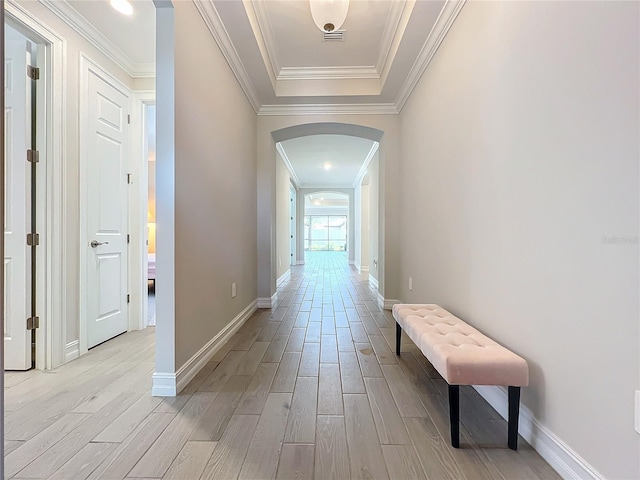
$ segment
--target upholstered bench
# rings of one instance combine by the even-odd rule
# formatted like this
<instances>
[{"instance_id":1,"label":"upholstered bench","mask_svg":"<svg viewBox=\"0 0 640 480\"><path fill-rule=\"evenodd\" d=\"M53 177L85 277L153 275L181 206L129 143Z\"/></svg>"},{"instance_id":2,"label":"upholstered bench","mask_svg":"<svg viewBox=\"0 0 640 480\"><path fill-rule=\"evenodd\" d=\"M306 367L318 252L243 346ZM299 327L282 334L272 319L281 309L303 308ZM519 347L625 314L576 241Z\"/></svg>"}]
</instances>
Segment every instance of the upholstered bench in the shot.
<instances>
[{"instance_id":1,"label":"upholstered bench","mask_svg":"<svg viewBox=\"0 0 640 480\"><path fill-rule=\"evenodd\" d=\"M396 325L396 354L400 356L401 335L403 329L406 333L449 385L449 403L452 447L459 448L459 385L499 385L508 387L509 414L508 419L508 447L517 451L520 387L528 385L528 366L525 360L489 338L439 306L434 304L395 304L392 310Z\"/></svg>"}]
</instances>

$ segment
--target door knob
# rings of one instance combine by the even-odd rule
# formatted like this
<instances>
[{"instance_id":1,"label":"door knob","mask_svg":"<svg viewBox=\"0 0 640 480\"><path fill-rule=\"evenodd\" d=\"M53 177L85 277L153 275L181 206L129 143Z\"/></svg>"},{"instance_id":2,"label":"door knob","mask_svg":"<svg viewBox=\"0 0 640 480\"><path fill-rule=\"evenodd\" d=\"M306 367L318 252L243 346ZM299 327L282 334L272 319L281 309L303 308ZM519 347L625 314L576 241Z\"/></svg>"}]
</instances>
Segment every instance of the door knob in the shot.
<instances>
[{"instance_id":1,"label":"door knob","mask_svg":"<svg viewBox=\"0 0 640 480\"><path fill-rule=\"evenodd\" d=\"M96 240L92 240L90 243L90 245L92 248L96 248L101 245L109 244L109 242L100 242Z\"/></svg>"}]
</instances>

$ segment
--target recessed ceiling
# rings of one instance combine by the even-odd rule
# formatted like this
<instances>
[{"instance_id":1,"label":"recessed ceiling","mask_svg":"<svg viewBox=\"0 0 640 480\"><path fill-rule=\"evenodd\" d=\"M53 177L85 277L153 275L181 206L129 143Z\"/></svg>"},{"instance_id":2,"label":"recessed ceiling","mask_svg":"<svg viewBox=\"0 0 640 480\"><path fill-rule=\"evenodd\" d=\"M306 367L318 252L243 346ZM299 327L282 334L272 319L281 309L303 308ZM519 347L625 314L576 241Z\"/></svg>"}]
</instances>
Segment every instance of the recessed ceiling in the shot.
<instances>
[{"instance_id":1,"label":"recessed ceiling","mask_svg":"<svg viewBox=\"0 0 640 480\"><path fill-rule=\"evenodd\" d=\"M348 13L343 26L344 41L323 42L323 34L313 23L308 0L201 0L194 3L212 34L212 40L218 44L254 109L260 115L308 113L398 113L443 40L466 0L351 0ZM153 77L155 68L155 7L152 0L132 0L135 13L130 17L120 14L110 7L108 0L39 0L134 77Z\"/></svg>"},{"instance_id":2,"label":"recessed ceiling","mask_svg":"<svg viewBox=\"0 0 640 480\"><path fill-rule=\"evenodd\" d=\"M290 164L297 178L298 187L304 188L315 187L352 188L363 164L372 153L376 142L370 140L357 137L342 135L311 135L281 142L279 150ZM328 164L330 168L324 168Z\"/></svg>"}]
</instances>

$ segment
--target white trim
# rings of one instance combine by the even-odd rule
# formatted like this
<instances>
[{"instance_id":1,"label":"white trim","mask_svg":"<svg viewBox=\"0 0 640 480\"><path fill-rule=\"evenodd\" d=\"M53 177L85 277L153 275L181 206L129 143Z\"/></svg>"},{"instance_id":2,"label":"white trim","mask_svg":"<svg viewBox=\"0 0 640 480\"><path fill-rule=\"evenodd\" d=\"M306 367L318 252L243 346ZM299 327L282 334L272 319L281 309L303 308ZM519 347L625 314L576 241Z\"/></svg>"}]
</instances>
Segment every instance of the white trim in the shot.
<instances>
[{"instance_id":1,"label":"white trim","mask_svg":"<svg viewBox=\"0 0 640 480\"><path fill-rule=\"evenodd\" d=\"M359 186L367 172L369 164L375 155L378 150L379 146L379 142L374 142L357 175L353 183L353 187L355 188Z\"/></svg>"},{"instance_id":2,"label":"white trim","mask_svg":"<svg viewBox=\"0 0 640 480\"><path fill-rule=\"evenodd\" d=\"M380 74L375 66L356 66L340 67L334 66L332 67L282 67L279 72L276 80L334 80L357 79L380 79Z\"/></svg>"},{"instance_id":3,"label":"white trim","mask_svg":"<svg viewBox=\"0 0 640 480\"><path fill-rule=\"evenodd\" d=\"M388 20L383 31L380 43L380 54L376 64L377 69L382 79L382 86L384 86L396 56L414 7L417 0L392 1L391 10L388 16Z\"/></svg>"},{"instance_id":4,"label":"white trim","mask_svg":"<svg viewBox=\"0 0 640 480\"><path fill-rule=\"evenodd\" d=\"M278 304L278 292L276 291L270 298L266 297L262 297L257 299L257 308L264 309L276 309Z\"/></svg>"},{"instance_id":5,"label":"white trim","mask_svg":"<svg viewBox=\"0 0 640 480\"><path fill-rule=\"evenodd\" d=\"M152 377L153 384L152 389L152 396L165 397L176 396L195 376L204 366L230 339L238 330L253 314L257 309L257 302L255 300L241 312L222 330L185 363L176 373L154 373Z\"/></svg>"},{"instance_id":6,"label":"white trim","mask_svg":"<svg viewBox=\"0 0 640 480\"><path fill-rule=\"evenodd\" d=\"M395 104L396 110L400 112L426 69L430 63L438 49L467 0L447 0L409 73L396 99Z\"/></svg>"},{"instance_id":7,"label":"white trim","mask_svg":"<svg viewBox=\"0 0 640 480\"><path fill-rule=\"evenodd\" d=\"M124 70L128 75L134 78L153 78L155 75L155 63L136 63L127 55L115 45L83 16L76 11L66 0L38 0L46 7L93 46Z\"/></svg>"},{"instance_id":8,"label":"white trim","mask_svg":"<svg viewBox=\"0 0 640 480\"><path fill-rule=\"evenodd\" d=\"M257 114L260 110L260 102L258 98L256 90L243 64L213 3L214 2L193 2L202 17L209 30L238 81L248 100Z\"/></svg>"},{"instance_id":9,"label":"white trim","mask_svg":"<svg viewBox=\"0 0 640 480\"><path fill-rule=\"evenodd\" d=\"M368 279L370 288L374 291L377 291L379 287L379 285L378 281L373 275L369 274Z\"/></svg>"},{"instance_id":10,"label":"white trim","mask_svg":"<svg viewBox=\"0 0 640 480\"><path fill-rule=\"evenodd\" d=\"M392 310L393 305L401 303L400 300L396 299L389 299L383 298L382 306L380 307L386 310Z\"/></svg>"},{"instance_id":11,"label":"white trim","mask_svg":"<svg viewBox=\"0 0 640 480\"><path fill-rule=\"evenodd\" d=\"M519 433L564 479L586 479L603 480L603 476L552 432L540 423L526 406L520 405ZM473 387L503 418L508 419L508 396L505 387L487 386L475 386Z\"/></svg>"},{"instance_id":12,"label":"white trim","mask_svg":"<svg viewBox=\"0 0 640 480\"><path fill-rule=\"evenodd\" d=\"M204 366L211 358L216 353L223 347L238 330L254 313L257 309L257 301L255 300L241 312L222 330L185 363L176 373L176 384L177 392L180 392Z\"/></svg>"},{"instance_id":13,"label":"white trim","mask_svg":"<svg viewBox=\"0 0 640 480\"><path fill-rule=\"evenodd\" d=\"M305 261L303 260L297 260L296 263L296 265L304 265L305 263Z\"/></svg>"},{"instance_id":14,"label":"white trim","mask_svg":"<svg viewBox=\"0 0 640 480\"><path fill-rule=\"evenodd\" d=\"M262 105L257 111L260 116L299 115L332 114L342 114L346 115L353 114L398 114L399 112L395 105L390 103L370 104L303 104L281 105Z\"/></svg>"},{"instance_id":15,"label":"white trim","mask_svg":"<svg viewBox=\"0 0 640 480\"><path fill-rule=\"evenodd\" d=\"M362 274L370 271L369 266L363 266L357 262L354 264L359 274ZM371 284L370 285L371 287Z\"/></svg>"},{"instance_id":16,"label":"white trim","mask_svg":"<svg viewBox=\"0 0 640 480\"><path fill-rule=\"evenodd\" d=\"M79 295L79 346L80 356L88 352L87 314L88 306L87 302L88 297L87 270L89 252L86 247L88 243L87 230L88 205L87 176L88 176L86 151L87 145L86 135L87 123L85 116L87 115L89 73L92 72L105 82L125 96L128 101L127 110L131 110L132 93L127 87L94 61L85 53L81 51L79 55L79 72L78 107L79 135L78 142L80 155L79 170L80 187L79 192L79 242L80 248L78 277L80 282ZM129 264L127 264L127 278L130 282L129 273ZM127 326L129 329L129 312L127 312ZM126 194L130 197L131 192L127 190ZM130 148L127 155L131 155ZM127 203L129 209L129 197ZM128 290L128 284L124 287Z\"/></svg>"},{"instance_id":17,"label":"white trim","mask_svg":"<svg viewBox=\"0 0 640 480\"><path fill-rule=\"evenodd\" d=\"M243 2L249 23L266 70L274 92L276 89L276 74L280 69L280 64L277 57L277 50L275 47L275 43L271 29L271 24L266 7L263 1L250 0Z\"/></svg>"},{"instance_id":18,"label":"white trim","mask_svg":"<svg viewBox=\"0 0 640 480\"><path fill-rule=\"evenodd\" d=\"M278 288L280 288L291 279L291 271L289 268L285 273L278 278L277 283Z\"/></svg>"},{"instance_id":19,"label":"white trim","mask_svg":"<svg viewBox=\"0 0 640 480\"><path fill-rule=\"evenodd\" d=\"M384 305L385 301L383 295L378 292L376 292L376 297L378 306L380 309L384 309Z\"/></svg>"},{"instance_id":20,"label":"white trim","mask_svg":"<svg viewBox=\"0 0 640 480\"><path fill-rule=\"evenodd\" d=\"M38 212L38 230L45 233L41 237L41 247L46 260L37 264L37 276L38 286L37 305L42 327L36 331L36 369L52 369L66 362L66 324L69 320L64 289L67 283L65 264L66 256L64 252L67 208L64 166L66 134L66 100L66 41L15 1L7 0L5 4L6 17L30 32L30 36L41 37L35 43L44 46L44 65L40 64L43 59L39 52L38 57L44 89L38 89L38 102L44 101L40 107L47 115L38 119L38 130L44 129L46 137L40 136L38 148L43 158L39 165L45 170L39 172L37 188L38 198L45 198L43 209Z\"/></svg>"},{"instance_id":21,"label":"white trim","mask_svg":"<svg viewBox=\"0 0 640 480\"><path fill-rule=\"evenodd\" d=\"M155 397L175 397L177 394L177 380L176 382L177 375L174 373L162 373L154 372L152 376L152 388L151 395Z\"/></svg>"},{"instance_id":22,"label":"white trim","mask_svg":"<svg viewBox=\"0 0 640 480\"><path fill-rule=\"evenodd\" d=\"M66 345L65 348L65 363L75 359L79 357L80 356L79 351L79 342L78 340L74 340Z\"/></svg>"},{"instance_id":23,"label":"white trim","mask_svg":"<svg viewBox=\"0 0 640 480\"><path fill-rule=\"evenodd\" d=\"M289 158L284 149L284 147L281 142L276 142L276 148L280 155L289 173L295 188L297 189L300 184L299 178L295 172Z\"/></svg>"}]
</instances>

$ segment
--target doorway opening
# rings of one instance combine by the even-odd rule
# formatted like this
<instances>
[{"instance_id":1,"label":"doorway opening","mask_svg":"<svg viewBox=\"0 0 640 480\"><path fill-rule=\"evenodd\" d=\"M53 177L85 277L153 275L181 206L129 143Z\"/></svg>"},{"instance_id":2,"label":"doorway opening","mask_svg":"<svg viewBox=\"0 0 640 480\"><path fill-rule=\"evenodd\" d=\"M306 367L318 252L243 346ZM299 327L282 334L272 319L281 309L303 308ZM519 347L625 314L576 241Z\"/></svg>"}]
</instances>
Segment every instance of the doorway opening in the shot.
<instances>
[{"instance_id":1,"label":"doorway opening","mask_svg":"<svg viewBox=\"0 0 640 480\"><path fill-rule=\"evenodd\" d=\"M155 292L156 274L156 160L156 134L155 130L156 120L156 109L155 104L146 104L144 107L144 121L145 127L144 138L148 180L147 211L147 226L146 230L147 234L147 267L146 271L147 289L147 303L146 326L156 326L155 306L156 304Z\"/></svg>"}]
</instances>

